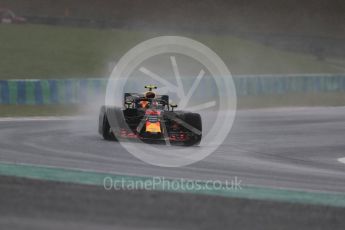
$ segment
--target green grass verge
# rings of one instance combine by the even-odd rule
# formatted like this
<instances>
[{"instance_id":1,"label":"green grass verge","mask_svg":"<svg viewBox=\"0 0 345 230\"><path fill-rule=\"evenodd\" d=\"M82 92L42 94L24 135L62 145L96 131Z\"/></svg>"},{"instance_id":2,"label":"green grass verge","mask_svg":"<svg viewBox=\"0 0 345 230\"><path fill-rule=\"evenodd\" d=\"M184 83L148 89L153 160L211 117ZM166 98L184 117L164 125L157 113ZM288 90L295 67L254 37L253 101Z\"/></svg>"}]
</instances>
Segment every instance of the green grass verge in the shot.
<instances>
[{"instance_id":1,"label":"green grass verge","mask_svg":"<svg viewBox=\"0 0 345 230\"><path fill-rule=\"evenodd\" d=\"M166 33L118 30L102 30L56 26L28 25L0 25L0 79L27 78L54 78L97 77L107 75L109 63L116 61L131 48L137 44L147 39L162 35L167 35ZM345 63L343 60L338 60L337 65L324 61L317 61L313 56L279 50L255 42L249 41L226 35L215 36L211 35L196 35L185 33L187 34L170 34L190 37L203 43L215 51L227 64L233 74L275 74L308 73L339 73L345 70L339 63Z\"/></svg>"}]
</instances>

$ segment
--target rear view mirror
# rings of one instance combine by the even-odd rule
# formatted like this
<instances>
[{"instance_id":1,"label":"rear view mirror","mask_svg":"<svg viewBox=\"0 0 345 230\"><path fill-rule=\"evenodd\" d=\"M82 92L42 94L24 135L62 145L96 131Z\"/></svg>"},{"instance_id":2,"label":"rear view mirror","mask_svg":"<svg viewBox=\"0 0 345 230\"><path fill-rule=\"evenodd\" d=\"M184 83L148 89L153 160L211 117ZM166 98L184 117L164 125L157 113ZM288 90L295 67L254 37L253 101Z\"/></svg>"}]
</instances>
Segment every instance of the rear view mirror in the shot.
<instances>
[{"instance_id":1,"label":"rear view mirror","mask_svg":"<svg viewBox=\"0 0 345 230\"><path fill-rule=\"evenodd\" d=\"M170 106L172 108L172 112L176 107L177 109L178 105L173 103L171 103Z\"/></svg>"}]
</instances>

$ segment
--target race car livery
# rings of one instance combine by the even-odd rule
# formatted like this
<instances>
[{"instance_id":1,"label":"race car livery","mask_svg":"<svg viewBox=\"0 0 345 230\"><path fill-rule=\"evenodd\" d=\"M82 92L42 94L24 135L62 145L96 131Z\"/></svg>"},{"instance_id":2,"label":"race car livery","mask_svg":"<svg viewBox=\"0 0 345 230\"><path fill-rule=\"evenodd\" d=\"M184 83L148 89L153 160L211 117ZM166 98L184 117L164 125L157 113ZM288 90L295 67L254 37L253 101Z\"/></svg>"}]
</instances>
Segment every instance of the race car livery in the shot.
<instances>
[{"instance_id":1,"label":"race car livery","mask_svg":"<svg viewBox=\"0 0 345 230\"><path fill-rule=\"evenodd\" d=\"M149 90L144 94L134 93L124 93L124 102L122 107L112 107L102 106L100 111L99 120L99 133L107 140L137 139L147 142L153 141L164 142L169 145L172 144L182 144L187 146L200 144L202 136L202 122L200 114L183 111L176 111L177 105L173 104L169 104L169 95L158 95L152 90L158 87L149 85L144 87Z\"/></svg>"}]
</instances>

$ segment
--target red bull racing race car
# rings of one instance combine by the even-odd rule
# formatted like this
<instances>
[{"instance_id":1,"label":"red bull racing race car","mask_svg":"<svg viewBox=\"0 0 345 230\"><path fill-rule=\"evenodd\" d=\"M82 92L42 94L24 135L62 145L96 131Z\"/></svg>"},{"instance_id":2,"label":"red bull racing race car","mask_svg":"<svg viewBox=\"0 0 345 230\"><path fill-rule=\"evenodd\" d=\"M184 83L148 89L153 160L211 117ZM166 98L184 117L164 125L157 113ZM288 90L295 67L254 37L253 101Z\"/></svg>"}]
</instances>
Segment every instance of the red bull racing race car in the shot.
<instances>
[{"instance_id":1,"label":"red bull racing race car","mask_svg":"<svg viewBox=\"0 0 345 230\"><path fill-rule=\"evenodd\" d=\"M123 107L112 107L102 106L99 117L99 132L105 140L138 139L145 142L149 142L156 141L166 143L167 145L176 144L180 144L188 146L200 144L202 136L202 122L200 114L196 113L181 111L176 111L177 104L169 104L169 95L158 95L152 90L158 88L152 85L144 86L148 90L145 94L131 93L125 93Z\"/></svg>"}]
</instances>

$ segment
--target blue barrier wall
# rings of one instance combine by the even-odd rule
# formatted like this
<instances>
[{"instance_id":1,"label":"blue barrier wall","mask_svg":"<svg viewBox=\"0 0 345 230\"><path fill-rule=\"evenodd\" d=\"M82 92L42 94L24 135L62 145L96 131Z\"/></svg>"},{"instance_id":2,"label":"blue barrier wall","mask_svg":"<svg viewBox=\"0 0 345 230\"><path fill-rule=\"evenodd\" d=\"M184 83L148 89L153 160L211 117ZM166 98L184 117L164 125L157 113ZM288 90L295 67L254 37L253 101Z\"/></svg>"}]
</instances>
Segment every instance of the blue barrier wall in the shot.
<instances>
[{"instance_id":1,"label":"blue barrier wall","mask_svg":"<svg viewBox=\"0 0 345 230\"><path fill-rule=\"evenodd\" d=\"M74 79L52 80L0 80L0 104L24 104L28 105L53 104L71 104L87 102L91 98L105 93L107 79L100 78L98 79ZM283 76L271 75L246 75L244 76L234 76L234 81L238 96L249 96L272 95L293 93L324 92L345 92L345 75L287 75Z\"/></svg>"}]
</instances>

